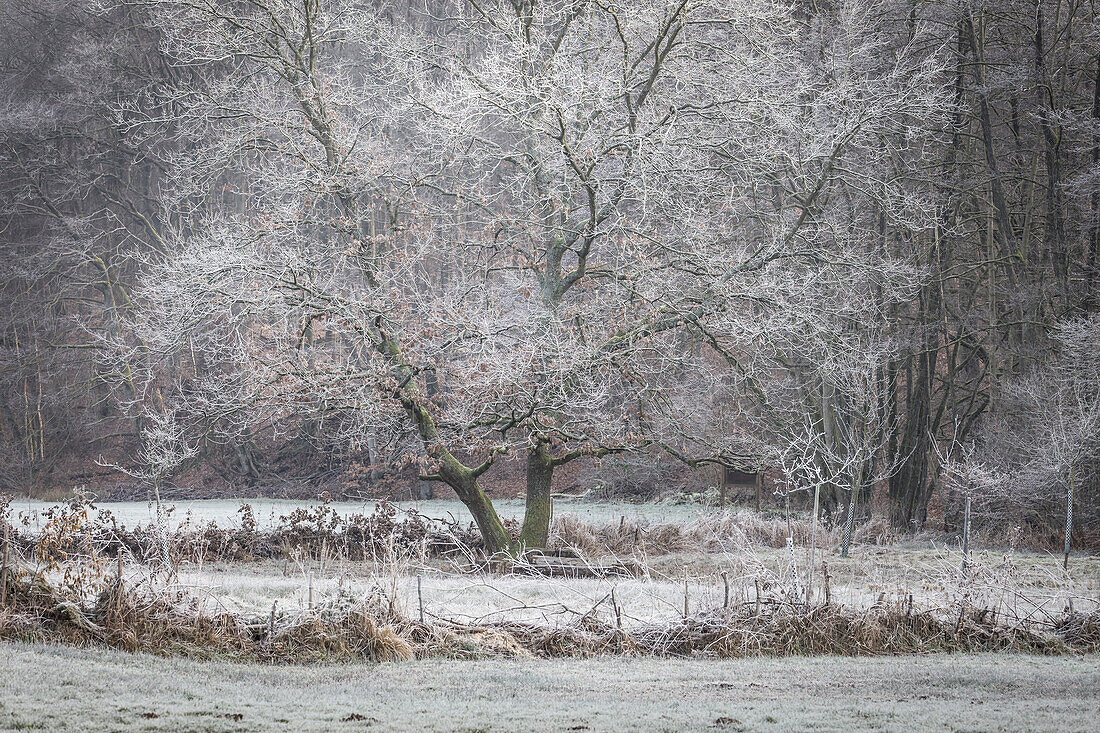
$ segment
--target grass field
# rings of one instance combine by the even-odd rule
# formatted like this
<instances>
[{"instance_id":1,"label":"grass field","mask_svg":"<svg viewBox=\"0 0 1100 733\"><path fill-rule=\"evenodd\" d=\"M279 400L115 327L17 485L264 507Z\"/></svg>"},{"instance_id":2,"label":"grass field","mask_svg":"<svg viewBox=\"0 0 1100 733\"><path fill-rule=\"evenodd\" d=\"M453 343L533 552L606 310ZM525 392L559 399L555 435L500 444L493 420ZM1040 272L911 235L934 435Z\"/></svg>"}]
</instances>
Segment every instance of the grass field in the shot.
<instances>
[{"instance_id":1,"label":"grass field","mask_svg":"<svg viewBox=\"0 0 1100 733\"><path fill-rule=\"evenodd\" d=\"M713 661L674 659L603 658L586 660L462 661L437 660L371 665L280 667L168 659L109 651L4 643L0 647L0 730L228 731L297 730L564 731L802 730L993 731L1093 731L1100 716L1100 657L1060 658L989 654L855 658L828 657Z\"/></svg>"},{"instance_id":2,"label":"grass field","mask_svg":"<svg viewBox=\"0 0 1100 733\"><path fill-rule=\"evenodd\" d=\"M626 542L622 549L645 570L636 578L571 579L476 573L437 559L405 557L392 566L298 553L291 558L237 562L180 560L175 585L202 599L206 611L266 615L275 601L284 612L306 607L310 594L318 605L342 592L357 596L383 583L410 616L422 603L427 615L470 622L513 620L540 622L576 618L592 610L598 616L612 613L606 599L613 590L625 624L672 621L683 616L685 588L691 613L722 606L728 581L731 603L755 601L757 593L773 596L790 582L792 560L801 583L809 560L805 537L793 553L752 540L737 528L757 521L750 512L745 522L734 521L743 516L696 505L599 503L565 499L557 504L557 517L576 517L574 536L617 525L625 518L660 533L661 527L702 527L678 550L662 549L659 538L652 551ZM815 562L815 581L819 598L823 589L823 560L829 567L832 601L860 609L882 600L905 602L911 595L916 608L946 609L958 603L1040 620L1065 608L1072 598L1076 611L1088 612L1100 606L1100 557L1078 553L1065 574L1060 558L1039 552L976 548L967 575L960 575L961 553L940 537L890 539L886 545L856 543L849 558L842 558L835 544L836 532L822 531ZM216 522L223 527L239 526L241 499L174 503L173 522ZM250 501L259 527L271 527L279 516L317 503L263 499ZM97 505L131 527L152 521L152 507L139 501ZM402 505L432 517L465 516L466 509L456 501L436 500ZM49 504L18 498L11 506L17 517L27 517L29 529L40 527ZM372 512L374 503L339 503L331 505L342 513ZM496 502L503 516L521 516L522 501ZM131 585L144 575L143 567L133 566ZM781 520L762 520L772 526L786 532Z\"/></svg>"},{"instance_id":3,"label":"grass field","mask_svg":"<svg viewBox=\"0 0 1100 733\"><path fill-rule=\"evenodd\" d=\"M748 553L677 553L650 558L645 577L553 578L449 571L442 563L407 564L396 568L369 563L331 561L323 567L316 559L299 562L264 561L181 565L177 583L205 597L207 612L227 611L263 615L276 600L282 610L302 609L308 602L311 582L315 602L319 604L341 592L359 595L379 584L392 591L407 614L415 615L421 601L428 615L471 622L511 619L535 622L575 618L593 609L596 616L611 618L611 606L606 601L613 588L626 625L676 620L683 614L686 578L691 613L722 606L725 592L722 571L730 582L731 603L750 602L756 597L755 575L781 577L789 557L784 551L761 548ZM857 608L870 606L883 594L893 602L913 594L917 608L946 606L961 589L945 584L956 581L958 554L946 548L859 548L847 559L834 552L818 554L830 564L831 600ZM1051 613L1062 610L1071 594L1077 611L1088 612L1100 606L1100 557L1077 557L1069 575L1063 575L1058 560L1040 553L1012 554L1010 571L999 570L1004 554L975 555L975 567L993 566L966 587L971 604L1020 608L1022 614L1042 602Z\"/></svg>"},{"instance_id":4,"label":"grass field","mask_svg":"<svg viewBox=\"0 0 1100 733\"><path fill-rule=\"evenodd\" d=\"M97 648L61 647L0 641L0 730L237 731L282 730L595 731L766 730L1092 731L1100 717L1100 656L1071 653L1056 657L982 653L884 657L798 657L700 658L614 656L545 658L521 648L518 656L459 661L448 656L389 663L322 664L305 667L233 663L241 654L188 646L190 658L134 655ZM304 619L317 619L349 598L368 598L381 588L392 616L436 623L458 627L523 622L551 630L599 620L630 635L653 625L673 629L687 616L705 618L730 606L760 610L758 598L784 605L801 596L809 554L804 526L793 552L776 545L774 533L783 521L693 506L606 504L560 502L557 515L578 517L555 525L559 543L601 555L601 547L637 564L635 575L571 578L532 576L516 565L511 572L475 570L464 559L407 548L370 560L354 560L337 548L288 549L284 555L228 560L181 552L172 575L160 576L131 558L117 567L135 598L173 597L201 618L228 612L235 619L272 624L271 638ZM1051 622L1068 608L1088 614L1100 606L1100 556L1076 554L1067 573L1051 554L977 547L964 573L958 548L933 535L899 538L866 533L847 558L840 557L835 532L822 531L814 565L815 599L822 601L827 566L833 608L905 608L905 604L962 622L961 609L989 609L1007 631L1022 624ZM218 522L223 528L238 525L240 500L178 503L172 522ZM261 529L304 503L250 500ZM151 521L151 508L142 502L101 505L130 526ZM415 505L428 516L462 518L465 510L455 502L435 501ZM42 528L44 504L18 499L12 508L27 517L29 529ZM335 504L342 513L373 511L369 504ZM500 502L502 515L519 516L520 502ZM627 530L623 543L623 517L647 531ZM845 654L869 648L845 646ZM57 582L60 569L45 574Z\"/></svg>"}]
</instances>

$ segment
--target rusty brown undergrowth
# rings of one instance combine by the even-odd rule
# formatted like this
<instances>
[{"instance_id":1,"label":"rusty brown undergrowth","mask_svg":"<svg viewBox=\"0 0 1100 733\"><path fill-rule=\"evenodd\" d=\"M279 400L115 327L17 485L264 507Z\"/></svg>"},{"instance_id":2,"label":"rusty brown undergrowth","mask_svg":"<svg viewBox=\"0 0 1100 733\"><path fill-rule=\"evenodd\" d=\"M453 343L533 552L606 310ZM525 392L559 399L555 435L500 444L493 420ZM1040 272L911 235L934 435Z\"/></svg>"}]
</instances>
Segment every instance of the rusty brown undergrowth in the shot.
<instances>
[{"instance_id":1,"label":"rusty brown undergrowth","mask_svg":"<svg viewBox=\"0 0 1100 733\"><path fill-rule=\"evenodd\" d=\"M113 647L133 652L283 663L301 663L361 660L390 661L428 657L473 658L492 656L580 657L611 654L714 657L779 656L826 654L869 655L940 652L1011 651L1058 654L1100 651L1100 612L1085 614L1069 610L1049 621L998 617L984 609L965 609L954 615L918 610L899 604L879 604L863 610L835 604L794 604L777 598L702 611L675 621L623 626L616 606L599 615L595 609L564 624L541 624L506 621L472 625L434 616L422 622L409 617L381 584L359 598L341 595L316 608L251 617L226 612L204 615L195 599L180 591L158 590L152 581L130 584L112 577L93 601L84 604L37 576L10 576L6 606L0 609L0 638Z\"/></svg>"}]
</instances>

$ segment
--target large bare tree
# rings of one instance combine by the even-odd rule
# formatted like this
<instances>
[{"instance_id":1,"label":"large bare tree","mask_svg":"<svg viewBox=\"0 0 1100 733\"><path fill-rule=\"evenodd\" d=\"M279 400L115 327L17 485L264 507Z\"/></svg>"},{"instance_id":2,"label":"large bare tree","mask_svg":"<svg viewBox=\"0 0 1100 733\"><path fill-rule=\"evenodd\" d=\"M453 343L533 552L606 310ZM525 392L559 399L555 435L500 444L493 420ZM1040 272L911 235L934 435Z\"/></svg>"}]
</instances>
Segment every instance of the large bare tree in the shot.
<instances>
[{"instance_id":1,"label":"large bare tree","mask_svg":"<svg viewBox=\"0 0 1100 733\"><path fill-rule=\"evenodd\" d=\"M401 425L411 426L427 457L427 477L449 484L466 503L493 551L514 545L477 480L502 455L522 450L527 460L527 514L517 544L538 547L546 542L553 469L576 458L625 451L648 443L646 405L660 389L674 339L666 337L684 321L677 300L686 248L701 239L720 248L739 212L724 203L730 187L713 188L715 153L772 109L797 29L787 10L772 4L645 3L507 4L437 8L405 25L349 6L188 3L152 3L168 52L187 66L229 67L216 84L179 90L189 135L217 143L192 147L177 160L174 199L193 224L175 236L177 255L151 272L133 328L143 349L201 353L208 384L184 395L207 430L241 431L259 414L310 410L333 416L353 440L401 439ZM767 154L762 147L730 155Z\"/></svg>"}]
</instances>

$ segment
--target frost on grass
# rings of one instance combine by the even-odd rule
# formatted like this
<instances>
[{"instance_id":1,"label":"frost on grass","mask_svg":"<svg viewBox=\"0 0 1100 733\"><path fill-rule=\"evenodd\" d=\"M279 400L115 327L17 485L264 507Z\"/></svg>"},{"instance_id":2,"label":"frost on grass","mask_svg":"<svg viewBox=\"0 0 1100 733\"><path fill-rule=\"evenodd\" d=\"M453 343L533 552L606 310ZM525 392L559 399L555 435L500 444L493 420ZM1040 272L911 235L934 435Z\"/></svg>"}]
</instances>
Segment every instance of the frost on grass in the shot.
<instances>
[{"instance_id":1,"label":"frost on grass","mask_svg":"<svg viewBox=\"0 0 1100 733\"><path fill-rule=\"evenodd\" d=\"M286 667L209 662L50 646L0 643L0 665L7 673L0 680L0 728L38 728L56 730L325 730L338 729L403 730L751 730L763 729L942 730L963 719L974 730L1029 729L1039 731L1084 731L1093 727L1100 666L1095 657L1052 658L1014 655L946 655L891 658L813 658L706 661L681 659L611 658L572 660L413 661L399 664Z\"/></svg>"},{"instance_id":2,"label":"frost on grass","mask_svg":"<svg viewBox=\"0 0 1100 733\"><path fill-rule=\"evenodd\" d=\"M810 528L804 520L787 523L745 512L715 514L686 522L589 524L568 516L555 522L552 543L560 555L488 556L452 526L412 516L397 523L392 509L345 520L329 509L293 513L274 533L257 530L253 521L233 531L177 529L170 566L141 564L161 537L90 519L86 505L75 503L52 513L42 532L21 531L13 542L13 564L4 574L8 602L0 613L0 635L8 638L102 644L135 651L287 662L330 660L401 660L415 657L568 656L611 654L736 656L818 654L881 654L920 651L1026 650L1059 653L1100 648L1100 616L1095 599L1096 562L1083 557L1070 573L1039 555L978 553L966 561L946 546L927 550L885 544L872 523L860 528L852 557L837 556L837 530L818 532L825 561L812 567L804 550ZM801 548L775 548L788 529ZM218 560L227 556L253 558L247 562Z\"/></svg>"}]
</instances>

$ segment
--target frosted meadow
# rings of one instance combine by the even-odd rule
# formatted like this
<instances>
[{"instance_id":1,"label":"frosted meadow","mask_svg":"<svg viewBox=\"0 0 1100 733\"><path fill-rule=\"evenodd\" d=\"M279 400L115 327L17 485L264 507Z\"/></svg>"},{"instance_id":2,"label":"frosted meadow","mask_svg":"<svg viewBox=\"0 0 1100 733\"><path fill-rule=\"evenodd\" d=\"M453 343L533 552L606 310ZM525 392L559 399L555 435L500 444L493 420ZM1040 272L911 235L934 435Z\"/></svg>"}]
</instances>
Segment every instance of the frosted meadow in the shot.
<instances>
[{"instance_id":1,"label":"frosted meadow","mask_svg":"<svg viewBox=\"0 0 1100 733\"><path fill-rule=\"evenodd\" d=\"M0 730L101 730L1090 730L1095 727L1100 651L1100 43L1095 6L1078 2L834 0L45 0L0 0Z\"/></svg>"}]
</instances>

